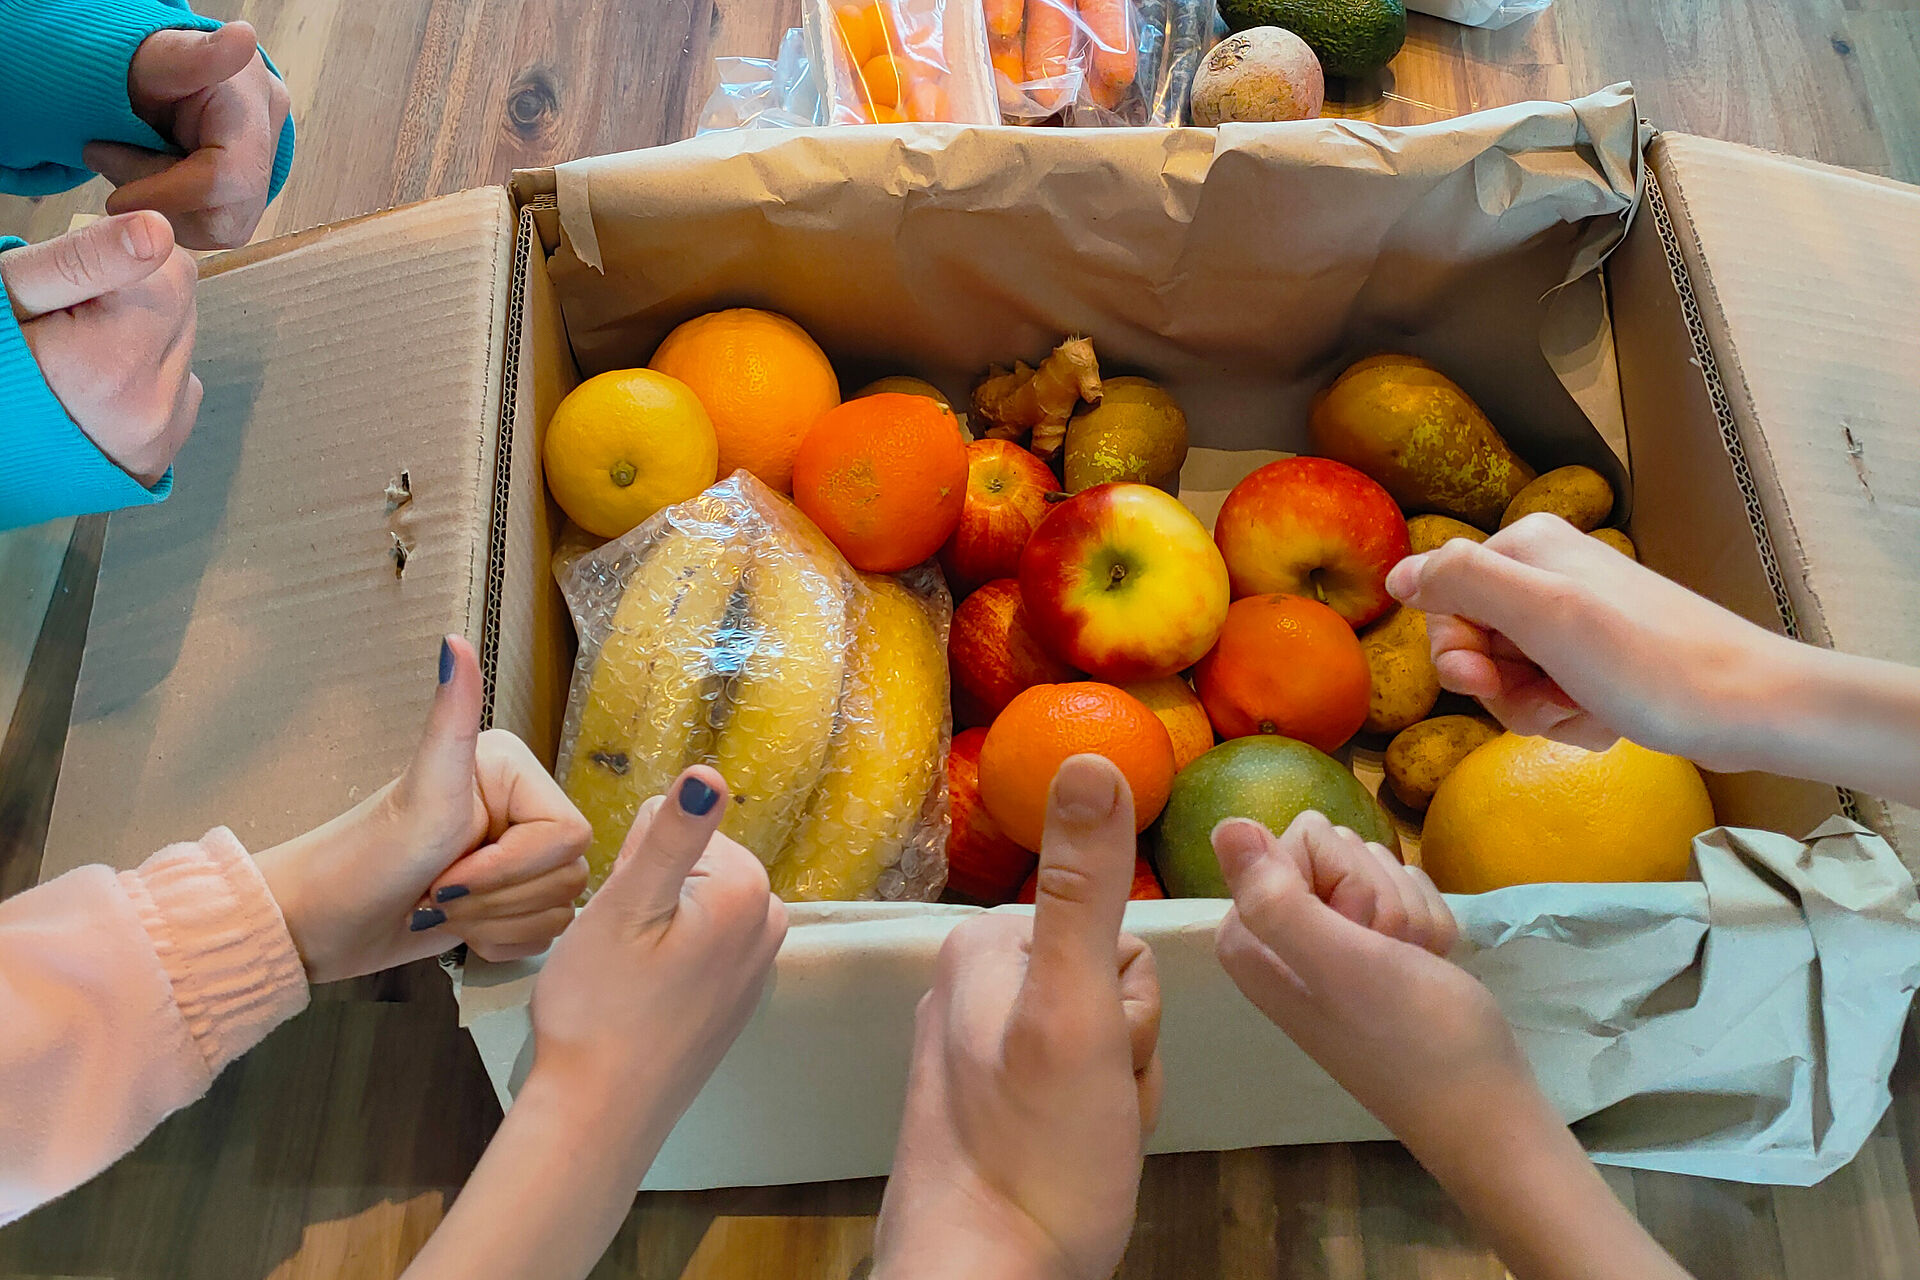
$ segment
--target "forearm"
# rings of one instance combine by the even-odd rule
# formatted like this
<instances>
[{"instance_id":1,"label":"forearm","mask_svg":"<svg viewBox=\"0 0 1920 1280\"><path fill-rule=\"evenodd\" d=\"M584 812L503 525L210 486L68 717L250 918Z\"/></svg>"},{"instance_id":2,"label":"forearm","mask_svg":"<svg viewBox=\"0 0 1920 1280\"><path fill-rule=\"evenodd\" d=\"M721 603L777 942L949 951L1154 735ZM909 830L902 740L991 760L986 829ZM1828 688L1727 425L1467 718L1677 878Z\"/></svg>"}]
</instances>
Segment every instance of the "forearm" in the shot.
<instances>
[{"instance_id":1,"label":"forearm","mask_svg":"<svg viewBox=\"0 0 1920 1280\"><path fill-rule=\"evenodd\" d=\"M1518 1280L1686 1280L1687 1274L1653 1239L1613 1194L1577 1141L1536 1089L1516 1099L1509 1090L1486 1113L1453 1119L1444 1135L1408 1143L1413 1153L1451 1195Z\"/></svg>"},{"instance_id":2,"label":"forearm","mask_svg":"<svg viewBox=\"0 0 1920 1280\"><path fill-rule=\"evenodd\" d=\"M1728 753L1740 768L1826 782L1906 804L1920 804L1920 668L1855 656L1781 639L1755 656L1758 669L1739 696L1741 712L1730 719Z\"/></svg>"},{"instance_id":3,"label":"forearm","mask_svg":"<svg viewBox=\"0 0 1920 1280\"><path fill-rule=\"evenodd\" d=\"M678 1116L678 1110L647 1099L660 1093L635 1080L614 1087L590 1087L535 1066L450 1212L405 1273L408 1280L474 1280L486 1277L583 1277L593 1268L620 1226L645 1173Z\"/></svg>"}]
</instances>

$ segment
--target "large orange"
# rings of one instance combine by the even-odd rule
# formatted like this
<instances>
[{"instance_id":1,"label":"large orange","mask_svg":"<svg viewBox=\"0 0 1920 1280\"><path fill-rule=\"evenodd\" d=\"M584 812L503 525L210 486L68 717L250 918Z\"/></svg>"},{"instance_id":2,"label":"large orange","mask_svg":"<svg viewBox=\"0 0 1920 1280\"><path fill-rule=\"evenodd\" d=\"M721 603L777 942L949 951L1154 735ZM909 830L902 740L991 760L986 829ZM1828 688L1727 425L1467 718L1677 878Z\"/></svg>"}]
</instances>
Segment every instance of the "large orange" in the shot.
<instances>
[{"instance_id":1,"label":"large orange","mask_svg":"<svg viewBox=\"0 0 1920 1280\"><path fill-rule=\"evenodd\" d=\"M853 399L822 415L806 436L795 459L792 478L795 502L828 536L855 567L870 572L894 573L927 560L946 542L960 519L969 465L962 435L951 409L921 395L885 393Z\"/></svg>"},{"instance_id":2,"label":"large orange","mask_svg":"<svg viewBox=\"0 0 1920 1280\"><path fill-rule=\"evenodd\" d=\"M1369 710L1370 672L1360 642L1346 621L1330 607L1304 596L1269 594L1234 600L1216 645L1195 667L1195 686L1215 729L1224 739L1276 733L1333 753L1360 729Z\"/></svg>"},{"instance_id":3,"label":"large orange","mask_svg":"<svg viewBox=\"0 0 1920 1280\"><path fill-rule=\"evenodd\" d=\"M1168 729L1174 752L1176 773L1213 748L1215 741L1214 731L1203 704L1190 685L1179 675L1125 685L1125 690L1137 698L1158 716Z\"/></svg>"},{"instance_id":4,"label":"large orange","mask_svg":"<svg viewBox=\"0 0 1920 1280\"><path fill-rule=\"evenodd\" d=\"M1039 851L1049 789L1056 772L1068 758L1082 753L1102 755L1117 766L1130 785L1134 799L1136 831L1144 830L1166 805L1174 773L1173 747L1164 723L1138 699L1115 686L1094 682L1034 686L1017 695L990 727L980 753L978 781L980 799L999 827L1027 850Z\"/></svg>"},{"instance_id":5,"label":"large orange","mask_svg":"<svg viewBox=\"0 0 1920 1280\"><path fill-rule=\"evenodd\" d=\"M830 362L815 341L794 321L770 311L735 309L702 315L680 325L658 346L648 367L680 380L692 389L711 417L718 444L718 474L723 478L743 467L779 492L791 492L793 460L807 432L822 415L840 403L839 383Z\"/></svg>"}]
</instances>

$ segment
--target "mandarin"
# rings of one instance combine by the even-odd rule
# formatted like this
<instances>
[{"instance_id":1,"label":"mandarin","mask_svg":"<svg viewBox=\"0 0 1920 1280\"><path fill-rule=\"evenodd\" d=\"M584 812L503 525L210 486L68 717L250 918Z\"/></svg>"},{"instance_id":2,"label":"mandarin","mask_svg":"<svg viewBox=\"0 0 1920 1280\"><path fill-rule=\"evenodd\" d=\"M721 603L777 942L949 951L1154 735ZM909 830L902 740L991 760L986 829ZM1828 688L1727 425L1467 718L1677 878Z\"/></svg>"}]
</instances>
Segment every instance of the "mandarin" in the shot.
<instances>
[{"instance_id":1,"label":"mandarin","mask_svg":"<svg viewBox=\"0 0 1920 1280\"><path fill-rule=\"evenodd\" d=\"M981 748L978 782L981 801L1004 832L1024 847L1038 852L1043 832L1049 790L1055 774L1067 759L1080 753L1104 756L1122 772L1133 793L1136 831L1144 830L1166 805L1174 774L1173 746L1164 723L1138 699L1115 686L1096 682L1033 686L1016 696L994 721Z\"/></svg>"},{"instance_id":2,"label":"mandarin","mask_svg":"<svg viewBox=\"0 0 1920 1280\"><path fill-rule=\"evenodd\" d=\"M953 411L925 396L884 393L850 400L822 415L805 437L793 462L793 492L796 503L827 535L855 567L870 572L894 573L930 559L951 535L961 515L967 475L967 455Z\"/></svg>"},{"instance_id":3,"label":"mandarin","mask_svg":"<svg viewBox=\"0 0 1920 1280\"><path fill-rule=\"evenodd\" d=\"M1305 596L1268 594L1233 601L1216 645L1194 668L1195 686L1217 733L1228 739L1260 734L1276 734L1302 741L1331 754L1361 728L1369 709L1371 675L1362 646L1346 621L1330 607Z\"/></svg>"}]
</instances>

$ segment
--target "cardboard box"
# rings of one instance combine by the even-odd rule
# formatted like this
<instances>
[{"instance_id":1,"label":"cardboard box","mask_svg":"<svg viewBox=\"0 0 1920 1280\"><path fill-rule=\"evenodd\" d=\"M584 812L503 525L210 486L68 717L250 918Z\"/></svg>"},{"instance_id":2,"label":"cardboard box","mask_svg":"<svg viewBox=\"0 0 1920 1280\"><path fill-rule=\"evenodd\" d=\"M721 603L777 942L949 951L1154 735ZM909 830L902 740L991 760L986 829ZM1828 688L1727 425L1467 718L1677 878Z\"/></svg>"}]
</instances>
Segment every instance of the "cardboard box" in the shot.
<instances>
[{"instance_id":1,"label":"cardboard box","mask_svg":"<svg viewBox=\"0 0 1920 1280\"><path fill-rule=\"evenodd\" d=\"M216 261L203 283L200 372L209 394L169 503L112 519L45 867L135 862L156 845L225 822L255 849L319 823L389 777L409 756L431 689L436 636L460 629L480 644L493 718L551 757L565 697L572 639L547 567L558 521L538 478L538 436L553 407L581 375L641 362L674 322L719 305L766 305L794 314L841 361L846 383L911 368L957 391L988 362L1041 353L1064 331L1093 332L1110 367L1153 372L1184 402L1198 435L1184 496L1207 517L1233 479L1273 451L1301 448L1304 399L1350 357L1383 345L1426 354L1461 379L1536 465L1586 461L1615 475L1647 563L1773 628L1914 663L1920 595L1893 552L1918 545L1920 462L1905 418L1920 381L1920 330L1895 282L1920 271L1920 191L1703 140L1644 134L1624 88L1565 104L1528 104L1412 130L1330 121L1203 131L854 130L724 137L518 175L513 182L278 240ZM1730 830L1697 842L1700 883L1526 887L1454 901L1483 976L1513 1020L1548 1092L1604 1161L1763 1181L1812 1182L1850 1158L1880 1115L1920 952L1914 881L1882 838L1835 816L1847 802L1829 789L1765 778L1715 778L1716 803ZM688 1188L881 1174L890 1158L915 1004L945 932L971 909L933 905L798 905L767 1001L660 1155L646 1185ZM1168 1099L1154 1151L1384 1137L1381 1128L1239 997L1211 956L1218 901L1133 903L1128 925L1153 945L1165 990ZM529 1061L525 1002L536 967L471 964L460 985L462 1012L505 1099ZM1858 812L1914 854L1917 815L1861 799Z\"/></svg>"}]
</instances>

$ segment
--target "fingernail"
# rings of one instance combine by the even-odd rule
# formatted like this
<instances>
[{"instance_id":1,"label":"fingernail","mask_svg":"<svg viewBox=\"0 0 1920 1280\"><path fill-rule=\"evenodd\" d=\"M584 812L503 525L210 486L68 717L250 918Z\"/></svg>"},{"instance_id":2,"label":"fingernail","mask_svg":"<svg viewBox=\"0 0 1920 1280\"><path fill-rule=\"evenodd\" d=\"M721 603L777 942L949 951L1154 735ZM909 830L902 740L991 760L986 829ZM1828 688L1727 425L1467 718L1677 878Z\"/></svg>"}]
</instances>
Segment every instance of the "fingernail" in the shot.
<instances>
[{"instance_id":1,"label":"fingernail","mask_svg":"<svg viewBox=\"0 0 1920 1280\"><path fill-rule=\"evenodd\" d=\"M1097 824L1112 814L1118 804L1119 792L1116 769L1095 764L1093 760L1074 757L1065 762L1056 775L1053 791L1057 815L1070 824L1086 826Z\"/></svg>"},{"instance_id":2,"label":"fingernail","mask_svg":"<svg viewBox=\"0 0 1920 1280\"><path fill-rule=\"evenodd\" d=\"M438 907L420 907L413 911L409 927L411 932L420 932L436 927L445 922L446 913Z\"/></svg>"},{"instance_id":3,"label":"fingernail","mask_svg":"<svg viewBox=\"0 0 1920 1280\"><path fill-rule=\"evenodd\" d=\"M128 252L137 260L145 260L154 256L158 249L148 217L136 215L127 221L123 229L123 241Z\"/></svg>"},{"instance_id":4,"label":"fingernail","mask_svg":"<svg viewBox=\"0 0 1920 1280\"><path fill-rule=\"evenodd\" d=\"M718 791L697 777L689 777L683 781L678 794L679 806L687 813L694 816L704 816L712 810L718 798Z\"/></svg>"},{"instance_id":5,"label":"fingernail","mask_svg":"<svg viewBox=\"0 0 1920 1280\"><path fill-rule=\"evenodd\" d=\"M447 903L467 896L471 892L468 886L457 884L443 886L435 891L434 900L438 903Z\"/></svg>"},{"instance_id":6,"label":"fingernail","mask_svg":"<svg viewBox=\"0 0 1920 1280\"><path fill-rule=\"evenodd\" d=\"M1266 848L1268 833L1260 823L1247 818L1229 818L1216 825L1211 836L1212 846L1224 872L1230 881L1260 857Z\"/></svg>"},{"instance_id":7,"label":"fingernail","mask_svg":"<svg viewBox=\"0 0 1920 1280\"><path fill-rule=\"evenodd\" d=\"M445 685L452 679L455 668L455 659L454 652L451 648L449 640L443 638L439 656L438 681L441 685Z\"/></svg>"}]
</instances>

